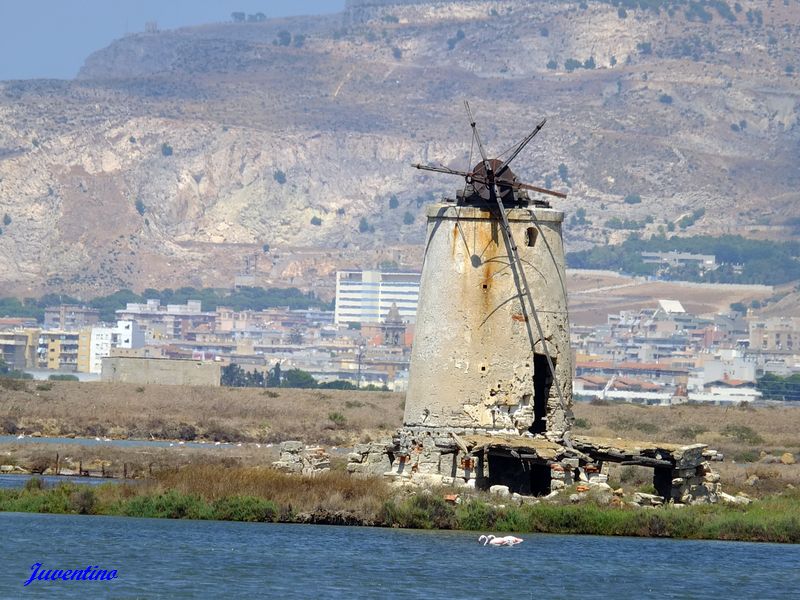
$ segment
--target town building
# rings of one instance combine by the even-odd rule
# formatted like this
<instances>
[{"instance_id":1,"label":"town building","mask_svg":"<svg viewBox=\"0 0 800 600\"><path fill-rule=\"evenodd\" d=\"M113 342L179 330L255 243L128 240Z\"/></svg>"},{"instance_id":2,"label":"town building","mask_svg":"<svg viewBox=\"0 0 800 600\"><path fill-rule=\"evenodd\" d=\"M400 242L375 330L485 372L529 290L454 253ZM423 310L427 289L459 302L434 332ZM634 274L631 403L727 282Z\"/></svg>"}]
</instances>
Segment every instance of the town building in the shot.
<instances>
[{"instance_id":1,"label":"town building","mask_svg":"<svg viewBox=\"0 0 800 600\"><path fill-rule=\"evenodd\" d=\"M221 364L217 362L136 357L126 357L119 356L102 358L102 381L127 383L198 386L220 386Z\"/></svg>"},{"instance_id":2,"label":"town building","mask_svg":"<svg viewBox=\"0 0 800 600\"><path fill-rule=\"evenodd\" d=\"M0 357L9 368L17 370L36 368L38 363L37 355L39 336L39 330L34 328L26 328L22 329L0 331Z\"/></svg>"},{"instance_id":3,"label":"town building","mask_svg":"<svg viewBox=\"0 0 800 600\"><path fill-rule=\"evenodd\" d=\"M37 358L38 367L42 369L72 372L77 371L79 340L80 335L78 331L44 330L39 335Z\"/></svg>"},{"instance_id":4,"label":"town building","mask_svg":"<svg viewBox=\"0 0 800 600\"><path fill-rule=\"evenodd\" d=\"M646 264L656 264L668 267L692 266L697 267L700 272L710 271L717 268L717 264L715 255L709 255L688 253L675 251L670 251L666 252L641 252L642 262Z\"/></svg>"},{"instance_id":5,"label":"town building","mask_svg":"<svg viewBox=\"0 0 800 600\"><path fill-rule=\"evenodd\" d=\"M792 353L800 350L800 318L791 317L771 317L773 318L751 320L749 334L749 349L758 350L765 352L775 352Z\"/></svg>"},{"instance_id":6,"label":"town building","mask_svg":"<svg viewBox=\"0 0 800 600\"><path fill-rule=\"evenodd\" d=\"M148 340L185 339L188 331L202 324L213 326L216 318L216 312L202 312L201 307L201 302L197 300L189 300L185 305L169 304L163 307L158 299L149 299L144 303L128 303L125 309L116 310L117 320L122 321L135 321L145 330Z\"/></svg>"},{"instance_id":7,"label":"town building","mask_svg":"<svg viewBox=\"0 0 800 600\"><path fill-rule=\"evenodd\" d=\"M77 371L82 372L100 374L102 369L102 359L111 355L111 350L115 348L128 349L137 349L145 346L145 332L135 321L118 321L115 327L99 327L85 328L80 332Z\"/></svg>"},{"instance_id":8,"label":"town building","mask_svg":"<svg viewBox=\"0 0 800 600\"><path fill-rule=\"evenodd\" d=\"M94 325L100 322L100 312L96 309L83 306L67 305L59 305L45 308L43 328L47 330L56 330L75 331L81 328Z\"/></svg>"},{"instance_id":9,"label":"town building","mask_svg":"<svg viewBox=\"0 0 800 600\"><path fill-rule=\"evenodd\" d=\"M403 320L414 323L416 316L420 283L420 274L413 272L351 271L338 271L336 275L336 288L334 321L337 325L352 323L378 323L384 320L394 304Z\"/></svg>"}]
</instances>

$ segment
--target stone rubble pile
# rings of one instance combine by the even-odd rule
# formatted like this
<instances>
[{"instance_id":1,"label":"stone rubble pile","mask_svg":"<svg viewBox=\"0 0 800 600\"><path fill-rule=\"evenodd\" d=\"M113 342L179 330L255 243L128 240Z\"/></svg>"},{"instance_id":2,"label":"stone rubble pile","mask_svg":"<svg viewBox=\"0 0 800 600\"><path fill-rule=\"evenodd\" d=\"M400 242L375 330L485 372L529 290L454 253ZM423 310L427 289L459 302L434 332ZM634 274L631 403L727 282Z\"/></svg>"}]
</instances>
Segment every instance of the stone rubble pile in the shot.
<instances>
[{"instance_id":1,"label":"stone rubble pile","mask_svg":"<svg viewBox=\"0 0 800 600\"><path fill-rule=\"evenodd\" d=\"M354 476L382 476L391 480L393 485L428 488L442 485L485 489L494 495L516 501L537 496L543 499L554 498L569 488L573 502L589 496L603 503L624 504L621 490L615 491L608 484L610 464L636 465L653 469L653 483L657 494L637 493L627 504L649 508L665 504L698 504L724 502L743 504L749 501L747 497L722 494L719 474L711 468L711 462L722 460L722 454L702 444L680 445L599 438L576 437L570 441L559 442L542 436L529 436L445 427L436 428L404 427L390 440L380 443L358 444L348 456L347 470Z\"/></svg>"},{"instance_id":2,"label":"stone rubble pile","mask_svg":"<svg viewBox=\"0 0 800 600\"><path fill-rule=\"evenodd\" d=\"M720 491L719 474L712 470L708 462L704 462L695 467L690 466L682 468L679 467L673 470L672 489L671 497L673 501L688 504L714 503L718 502L718 495Z\"/></svg>"},{"instance_id":3,"label":"stone rubble pile","mask_svg":"<svg viewBox=\"0 0 800 600\"><path fill-rule=\"evenodd\" d=\"M330 457L322 447L306 447L301 441L285 441L280 444L280 453L279 460L273 463L273 467L281 471L288 473L307 475L313 475L328 471L330 470Z\"/></svg>"}]
</instances>

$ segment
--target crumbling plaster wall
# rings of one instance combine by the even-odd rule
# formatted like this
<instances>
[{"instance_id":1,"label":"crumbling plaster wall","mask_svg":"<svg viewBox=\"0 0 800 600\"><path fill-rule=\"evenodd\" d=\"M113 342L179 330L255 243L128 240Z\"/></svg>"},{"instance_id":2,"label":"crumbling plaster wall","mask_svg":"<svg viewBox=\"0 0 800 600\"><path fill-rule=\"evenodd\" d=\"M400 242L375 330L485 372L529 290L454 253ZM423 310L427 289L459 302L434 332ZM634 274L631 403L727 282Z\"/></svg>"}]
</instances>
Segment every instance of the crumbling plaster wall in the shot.
<instances>
[{"instance_id":1,"label":"crumbling plaster wall","mask_svg":"<svg viewBox=\"0 0 800 600\"><path fill-rule=\"evenodd\" d=\"M508 210L508 217L544 334L541 340L527 300L524 311L500 221L482 208L441 203L427 207L428 231L404 420L408 426L448 426L520 431L528 430L533 420L533 343L536 354L543 354L545 344L556 366L556 378L566 405L562 407L554 384L547 402L547 431L565 432L571 420L571 360L565 287L564 256L561 234L562 212L545 208L521 208ZM527 241L532 235L535 240L531 247Z\"/></svg>"}]
</instances>

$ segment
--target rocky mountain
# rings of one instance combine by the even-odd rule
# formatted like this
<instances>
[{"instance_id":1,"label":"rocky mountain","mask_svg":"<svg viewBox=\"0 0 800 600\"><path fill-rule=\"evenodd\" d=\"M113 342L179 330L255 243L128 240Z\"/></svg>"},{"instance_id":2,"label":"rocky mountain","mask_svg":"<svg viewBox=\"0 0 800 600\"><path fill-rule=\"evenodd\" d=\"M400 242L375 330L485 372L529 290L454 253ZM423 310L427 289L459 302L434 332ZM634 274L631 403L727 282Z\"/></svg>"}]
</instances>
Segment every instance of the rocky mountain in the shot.
<instances>
[{"instance_id":1,"label":"rocky mountain","mask_svg":"<svg viewBox=\"0 0 800 600\"><path fill-rule=\"evenodd\" d=\"M625 239L632 231L607 227L609 219L635 220L643 235L672 230L677 234L734 232L757 237L789 237L800 216L800 84L800 0L672 0L568 1L546 0L351 0L341 15L218 24L129 35L90 55L76 80L0 81L0 289L23 296L52 290L88 296L123 288L231 285L236 275L249 274L257 283L325 288L329 272L343 266L372 267L384 260L416 268L425 227L419 209L427 200L451 194L464 182L410 168L411 162L438 162L462 169L477 161L462 101L470 100L490 154L500 154L547 116L548 124L513 164L521 180L569 192L569 200L553 202L571 216L566 238L573 249Z\"/></svg>"}]
</instances>

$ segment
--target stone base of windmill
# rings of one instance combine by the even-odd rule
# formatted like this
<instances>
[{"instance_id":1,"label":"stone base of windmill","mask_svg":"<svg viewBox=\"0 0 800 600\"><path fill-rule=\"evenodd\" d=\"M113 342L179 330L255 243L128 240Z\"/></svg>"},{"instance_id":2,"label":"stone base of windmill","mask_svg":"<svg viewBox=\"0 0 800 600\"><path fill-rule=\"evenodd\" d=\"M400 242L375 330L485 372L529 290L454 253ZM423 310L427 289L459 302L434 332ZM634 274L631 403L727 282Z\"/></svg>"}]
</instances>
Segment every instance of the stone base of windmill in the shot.
<instances>
[{"instance_id":1,"label":"stone base of windmill","mask_svg":"<svg viewBox=\"0 0 800 600\"><path fill-rule=\"evenodd\" d=\"M523 497L553 495L575 484L579 495L594 490L611 493L608 478L609 464L616 463L653 468L653 481L657 494L639 494L633 501L641 505L714 503L720 500L728 501L729 496L721 493L719 475L710 467L710 461L721 460L721 455L702 444L682 445L577 437L568 441L555 441L542 435L517 435L476 429L407 427L397 431L391 440L357 445L348 457L347 470L354 476L380 476L390 479L394 485L428 487L442 486L473 487L504 495L514 494Z\"/></svg>"}]
</instances>

